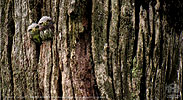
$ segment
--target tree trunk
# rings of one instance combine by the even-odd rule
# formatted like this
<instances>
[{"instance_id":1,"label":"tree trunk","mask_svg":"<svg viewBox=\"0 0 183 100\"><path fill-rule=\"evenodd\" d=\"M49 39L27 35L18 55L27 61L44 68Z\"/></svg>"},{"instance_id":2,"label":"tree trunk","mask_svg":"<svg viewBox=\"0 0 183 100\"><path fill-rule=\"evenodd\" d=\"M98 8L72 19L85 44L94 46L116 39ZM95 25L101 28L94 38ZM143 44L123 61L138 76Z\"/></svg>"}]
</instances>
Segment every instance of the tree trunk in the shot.
<instances>
[{"instance_id":1,"label":"tree trunk","mask_svg":"<svg viewBox=\"0 0 183 100\"><path fill-rule=\"evenodd\" d=\"M183 10L183 2L178 0L171 1L161 0L145 0L143 1L131 0L49 0L1 0L0 3L0 74L0 100L6 99L15 100L23 99L24 100L37 100L41 99L50 100L86 100L143 100L182 100L182 89L183 41L183 32L181 33L183 26ZM33 42L27 32L27 28L33 21L37 23L42 16L50 16L54 21L54 36L52 40L47 41L43 41L41 45L38 45ZM167 89L172 88L170 84L175 84L179 86L178 91L175 93L178 98L171 96Z\"/></svg>"}]
</instances>

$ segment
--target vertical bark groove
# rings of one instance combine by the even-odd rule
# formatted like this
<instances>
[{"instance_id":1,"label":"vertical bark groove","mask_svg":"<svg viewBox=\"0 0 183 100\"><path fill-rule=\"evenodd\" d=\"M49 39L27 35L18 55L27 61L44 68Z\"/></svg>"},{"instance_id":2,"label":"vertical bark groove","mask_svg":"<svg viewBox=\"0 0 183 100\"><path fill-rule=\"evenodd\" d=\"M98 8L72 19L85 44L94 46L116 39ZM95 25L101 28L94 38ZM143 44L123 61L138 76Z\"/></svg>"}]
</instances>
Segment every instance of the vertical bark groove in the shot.
<instances>
[{"instance_id":1,"label":"vertical bark groove","mask_svg":"<svg viewBox=\"0 0 183 100\"><path fill-rule=\"evenodd\" d=\"M142 39L143 37L143 65L142 72L141 83L140 88L141 86L140 93L140 100L146 100L146 53L145 55L146 50L145 43L145 38L144 40L145 36L144 38L144 33L141 35L143 35Z\"/></svg>"},{"instance_id":2,"label":"vertical bark groove","mask_svg":"<svg viewBox=\"0 0 183 100\"><path fill-rule=\"evenodd\" d=\"M108 14L107 27L107 45L109 48L109 40L110 28L111 16L112 16L111 11L111 0L108 0ZM107 49L108 53L107 53L109 56L109 49L108 51ZM108 59L107 61L109 61Z\"/></svg>"},{"instance_id":3,"label":"vertical bark groove","mask_svg":"<svg viewBox=\"0 0 183 100\"><path fill-rule=\"evenodd\" d=\"M14 92L14 88L13 75L12 61L11 57L12 53L13 37L15 33L15 23L13 17L14 11L13 13L14 10L13 9L14 5L13 7L14 3L13 2L15 1L12 0L10 1L9 2L8 13L8 17L7 15L8 19L6 24L7 26L6 25L8 36L7 52L8 63L11 77L10 76L10 81L12 86L11 91L13 93ZM12 94L12 98L13 97L15 96Z\"/></svg>"},{"instance_id":4,"label":"vertical bark groove","mask_svg":"<svg viewBox=\"0 0 183 100\"><path fill-rule=\"evenodd\" d=\"M112 72L113 74L112 69L113 69L112 66L112 59L111 61L112 57L112 54L110 52L110 48L107 48L107 60L108 74L110 76L112 80L112 89L114 97L111 98L115 99L114 82L113 84L114 81L113 76ZM108 0L108 13L107 28L107 47L109 47L109 39L110 35L109 37L110 32L110 28L112 15L111 11L112 13L111 8L111 0Z\"/></svg>"},{"instance_id":5,"label":"vertical bark groove","mask_svg":"<svg viewBox=\"0 0 183 100\"><path fill-rule=\"evenodd\" d=\"M139 16L140 8L141 2L136 0L135 1L135 37L133 51L133 59L135 57L137 50L138 41L139 27L139 19L140 21Z\"/></svg>"}]
</instances>

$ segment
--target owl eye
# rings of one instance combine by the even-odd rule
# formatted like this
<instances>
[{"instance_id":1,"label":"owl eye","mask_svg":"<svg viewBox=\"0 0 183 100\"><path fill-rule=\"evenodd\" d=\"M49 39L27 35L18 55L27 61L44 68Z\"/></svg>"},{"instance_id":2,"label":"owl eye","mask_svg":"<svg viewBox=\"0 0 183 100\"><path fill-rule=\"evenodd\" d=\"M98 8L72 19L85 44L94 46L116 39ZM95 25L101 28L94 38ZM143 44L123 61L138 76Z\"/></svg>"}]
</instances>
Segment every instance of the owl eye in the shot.
<instances>
[{"instance_id":1,"label":"owl eye","mask_svg":"<svg viewBox=\"0 0 183 100\"><path fill-rule=\"evenodd\" d=\"M39 28L39 26L34 27L37 28Z\"/></svg>"},{"instance_id":2,"label":"owl eye","mask_svg":"<svg viewBox=\"0 0 183 100\"><path fill-rule=\"evenodd\" d=\"M44 23L42 22L40 23L38 24L41 25Z\"/></svg>"},{"instance_id":3,"label":"owl eye","mask_svg":"<svg viewBox=\"0 0 183 100\"><path fill-rule=\"evenodd\" d=\"M32 30L33 29L29 29L28 32L31 32Z\"/></svg>"},{"instance_id":4,"label":"owl eye","mask_svg":"<svg viewBox=\"0 0 183 100\"><path fill-rule=\"evenodd\" d=\"M51 22L51 20L47 20L47 22Z\"/></svg>"}]
</instances>

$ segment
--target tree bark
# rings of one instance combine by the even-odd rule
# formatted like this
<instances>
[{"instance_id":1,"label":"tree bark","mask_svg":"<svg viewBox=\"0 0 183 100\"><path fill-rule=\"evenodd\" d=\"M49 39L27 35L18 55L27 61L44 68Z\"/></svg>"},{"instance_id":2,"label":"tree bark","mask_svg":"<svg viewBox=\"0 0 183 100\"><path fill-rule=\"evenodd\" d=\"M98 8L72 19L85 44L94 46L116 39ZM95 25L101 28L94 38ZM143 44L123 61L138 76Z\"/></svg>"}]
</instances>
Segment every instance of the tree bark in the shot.
<instances>
[{"instance_id":1,"label":"tree bark","mask_svg":"<svg viewBox=\"0 0 183 100\"><path fill-rule=\"evenodd\" d=\"M37 100L41 99L50 100L97 100L171 100L172 98L168 96L167 88L172 84L176 84L180 87L177 94L178 98L173 98L176 100L182 100L182 70L183 60L182 46L183 10L183 2L179 0L170 1L162 0L145 0L141 1L133 0L49 0L0 0L0 75L0 100L6 99L15 100L23 99L24 100ZM54 22L54 36L52 40L47 41L43 41L41 45L38 45L33 42L27 32L27 27L34 22L38 22L42 16L50 16Z\"/></svg>"}]
</instances>

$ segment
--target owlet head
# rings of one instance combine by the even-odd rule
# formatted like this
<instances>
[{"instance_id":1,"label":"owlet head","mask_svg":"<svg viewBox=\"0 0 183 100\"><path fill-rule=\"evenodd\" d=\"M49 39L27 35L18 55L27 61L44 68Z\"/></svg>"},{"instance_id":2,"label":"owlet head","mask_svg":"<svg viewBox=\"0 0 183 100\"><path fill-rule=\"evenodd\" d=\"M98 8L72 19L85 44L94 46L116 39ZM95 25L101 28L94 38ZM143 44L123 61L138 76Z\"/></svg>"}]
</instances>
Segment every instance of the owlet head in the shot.
<instances>
[{"instance_id":1,"label":"owlet head","mask_svg":"<svg viewBox=\"0 0 183 100\"><path fill-rule=\"evenodd\" d=\"M39 34L39 25L36 23L31 23L33 24L29 25L27 30L30 35L33 36L37 34Z\"/></svg>"},{"instance_id":2,"label":"owlet head","mask_svg":"<svg viewBox=\"0 0 183 100\"><path fill-rule=\"evenodd\" d=\"M53 26L53 23L52 18L51 18L47 16L44 16L39 20L38 25L39 23L39 28L41 31L51 27Z\"/></svg>"},{"instance_id":3,"label":"owlet head","mask_svg":"<svg viewBox=\"0 0 183 100\"><path fill-rule=\"evenodd\" d=\"M29 25L27 30L30 35L30 39L39 44L41 43L40 35L39 26L37 23L31 23L33 24Z\"/></svg>"}]
</instances>

